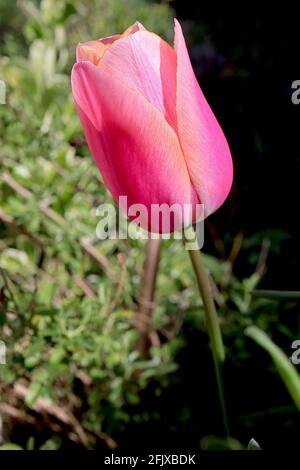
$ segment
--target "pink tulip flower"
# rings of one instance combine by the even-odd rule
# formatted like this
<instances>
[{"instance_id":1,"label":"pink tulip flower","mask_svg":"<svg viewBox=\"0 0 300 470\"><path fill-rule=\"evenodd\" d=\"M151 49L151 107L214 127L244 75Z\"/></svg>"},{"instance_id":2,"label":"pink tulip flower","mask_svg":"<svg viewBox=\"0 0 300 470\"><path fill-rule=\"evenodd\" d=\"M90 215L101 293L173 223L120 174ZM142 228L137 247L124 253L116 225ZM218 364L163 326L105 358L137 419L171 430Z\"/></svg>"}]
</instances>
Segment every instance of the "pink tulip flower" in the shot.
<instances>
[{"instance_id":1,"label":"pink tulip flower","mask_svg":"<svg viewBox=\"0 0 300 470\"><path fill-rule=\"evenodd\" d=\"M231 154L225 137L220 126L203 94L193 71L180 24L175 19L175 35L174 48L154 33L147 31L138 21L122 34L79 44L77 48L77 62L72 69L72 90L78 112L88 144L105 182L113 197L118 202L120 196L127 196L128 206L141 203L150 211L153 204L182 207L187 204L192 208L187 223L191 225L196 219L196 204L204 204L205 216L210 215L223 204L231 188L233 173ZM154 232L163 232L161 225L153 224L147 219L142 219L140 226ZM176 217L171 225L170 232L179 228Z\"/></svg>"}]
</instances>

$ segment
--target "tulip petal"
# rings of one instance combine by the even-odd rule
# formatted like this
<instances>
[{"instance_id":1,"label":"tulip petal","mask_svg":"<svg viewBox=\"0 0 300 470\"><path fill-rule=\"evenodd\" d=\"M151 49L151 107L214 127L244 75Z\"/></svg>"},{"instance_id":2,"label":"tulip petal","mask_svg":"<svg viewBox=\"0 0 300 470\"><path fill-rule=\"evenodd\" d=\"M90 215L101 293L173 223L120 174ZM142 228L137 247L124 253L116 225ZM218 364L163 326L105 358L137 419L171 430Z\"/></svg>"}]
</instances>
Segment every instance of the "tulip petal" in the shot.
<instances>
[{"instance_id":1,"label":"tulip petal","mask_svg":"<svg viewBox=\"0 0 300 470\"><path fill-rule=\"evenodd\" d=\"M154 106L148 103L142 95L131 90L101 67L96 67L88 62L79 62L73 67L72 76L72 88L75 101L90 149L101 172L104 180L114 198L118 200L119 196L126 195L128 199L128 205L137 204L144 204L149 212L152 204L191 204L195 205L196 196L192 187L184 158L176 135L163 116ZM149 220L143 220L141 226L154 232L161 231L161 226L150 226ZM175 221L171 230L177 227Z\"/></svg>"},{"instance_id":2,"label":"tulip petal","mask_svg":"<svg viewBox=\"0 0 300 470\"><path fill-rule=\"evenodd\" d=\"M145 27L139 22L137 20L134 24L129 27L123 32L122 36L127 36L131 34L133 34L139 31L144 31L146 30Z\"/></svg>"},{"instance_id":3,"label":"tulip petal","mask_svg":"<svg viewBox=\"0 0 300 470\"><path fill-rule=\"evenodd\" d=\"M177 58L175 50L165 41L161 40L160 43L160 76L162 85L163 99L165 113L165 117L167 121L172 127L177 134L177 130L176 101L176 85L177 79L176 75L177 67Z\"/></svg>"},{"instance_id":4,"label":"tulip petal","mask_svg":"<svg viewBox=\"0 0 300 470\"><path fill-rule=\"evenodd\" d=\"M179 23L175 19L175 42L174 46L177 54L177 118L178 134L192 183L201 201L205 206L206 217L220 207L226 198L231 188L233 173L231 154L224 134L202 92L196 78L192 67L182 31Z\"/></svg>"},{"instance_id":5,"label":"tulip petal","mask_svg":"<svg viewBox=\"0 0 300 470\"><path fill-rule=\"evenodd\" d=\"M163 114L165 113L164 104L163 92L160 74L160 53L161 39L154 34L147 31L140 31L122 38L114 43L103 57L101 61L101 66L105 68L112 76L124 82L126 86L140 93Z\"/></svg>"},{"instance_id":6,"label":"tulip petal","mask_svg":"<svg viewBox=\"0 0 300 470\"><path fill-rule=\"evenodd\" d=\"M118 34L95 40L88 41L84 43L79 43L76 49L76 58L77 62L84 61L90 61L95 65L99 65L100 61L107 50L113 43L123 37L126 37L139 31L145 31L144 26L140 23L136 21L135 23L125 30L123 34Z\"/></svg>"},{"instance_id":7,"label":"tulip petal","mask_svg":"<svg viewBox=\"0 0 300 470\"><path fill-rule=\"evenodd\" d=\"M120 35L115 35L117 36L110 37L111 42L107 42L107 43L102 40L94 40L83 43L79 43L76 49L76 58L77 62L84 61L88 61L98 66L104 54L113 42L121 37Z\"/></svg>"}]
</instances>

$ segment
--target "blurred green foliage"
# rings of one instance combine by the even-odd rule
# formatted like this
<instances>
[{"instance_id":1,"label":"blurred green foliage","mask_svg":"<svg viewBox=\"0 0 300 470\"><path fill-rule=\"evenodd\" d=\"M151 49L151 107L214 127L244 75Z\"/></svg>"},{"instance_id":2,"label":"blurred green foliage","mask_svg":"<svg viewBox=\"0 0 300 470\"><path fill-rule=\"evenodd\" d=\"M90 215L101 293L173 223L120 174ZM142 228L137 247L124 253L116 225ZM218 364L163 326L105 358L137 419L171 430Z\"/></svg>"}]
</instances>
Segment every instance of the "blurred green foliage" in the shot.
<instances>
[{"instance_id":1,"label":"blurred green foliage","mask_svg":"<svg viewBox=\"0 0 300 470\"><path fill-rule=\"evenodd\" d=\"M176 369L176 355L187 341L181 329L184 324L205 331L201 301L197 293L188 258L179 242L163 242L156 309L150 327L159 334L162 345L150 348L147 356L143 357L136 348L139 337L134 321L143 263L143 241L110 240L100 243L96 236L97 217L96 208L103 202L112 202L86 146L72 100L70 86L70 72L74 59L76 43L122 31L137 19L170 41L172 37L172 12L167 5L145 0L60 0L7 2L0 0L0 79L5 81L7 88L7 105L0 105L0 161L1 169L0 192L0 313L1 337L7 345L7 366L0 366L1 402L20 409L21 414L15 420L37 429L43 439L37 442L26 433L21 445L27 448L59 448L63 437L89 448L97 446L99 441L114 446L109 436L125 431L130 422L140 423L159 418L155 410L140 406L141 393L151 385L153 396L159 396L164 388L173 380ZM219 258L206 254L205 261L212 276L215 297L218 303L230 362L237 367L250 356L242 330L254 322L265 329L281 328L278 322L278 301L252 296L252 290L258 286L263 274L264 244L271 234L263 233L242 241L237 251L242 250L249 270L248 276L240 281L232 271L234 256ZM272 233L271 251L278 252L284 233ZM34 414L46 405L50 421ZM227 247L235 246L236 238L229 235ZM91 256L85 249L87 243L97 251ZM240 448L239 443L232 439L228 448ZM282 326L282 335L292 338L291 332ZM8 426L6 439L14 438L13 430Z\"/></svg>"}]
</instances>

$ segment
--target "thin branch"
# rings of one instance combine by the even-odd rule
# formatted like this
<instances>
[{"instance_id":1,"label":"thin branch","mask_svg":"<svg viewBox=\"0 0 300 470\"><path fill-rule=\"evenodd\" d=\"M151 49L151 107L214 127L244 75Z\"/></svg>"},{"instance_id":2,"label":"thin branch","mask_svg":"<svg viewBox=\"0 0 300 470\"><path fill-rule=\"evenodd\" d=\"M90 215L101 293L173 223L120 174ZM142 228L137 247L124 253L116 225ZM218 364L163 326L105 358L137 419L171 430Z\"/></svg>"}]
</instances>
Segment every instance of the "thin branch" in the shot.
<instances>
[{"instance_id":1,"label":"thin branch","mask_svg":"<svg viewBox=\"0 0 300 470\"><path fill-rule=\"evenodd\" d=\"M76 418L69 412L56 405L51 403L47 400L45 398L39 397L34 403L31 407L34 411L41 413L46 413L54 417L59 421L66 425L68 425L73 428L75 432L84 446L88 448L89 442L88 437L80 424ZM25 402L28 395L29 390L26 386L20 383L16 383L14 386L14 391L17 397Z\"/></svg>"},{"instance_id":2,"label":"thin branch","mask_svg":"<svg viewBox=\"0 0 300 470\"><path fill-rule=\"evenodd\" d=\"M156 285L159 263L161 244L161 239L153 239L149 238L146 247L145 255L144 270L141 291L140 295L139 300L138 310L140 314L150 318L154 307L154 300ZM139 325L142 329L143 329L143 325Z\"/></svg>"},{"instance_id":3,"label":"thin branch","mask_svg":"<svg viewBox=\"0 0 300 470\"><path fill-rule=\"evenodd\" d=\"M25 235L33 241L43 250L45 249L45 245L42 241L35 237L31 234L21 225L17 223L13 217L5 213L0 208L0 220L6 224L11 226ZM74 282L82 291L87 297L92 298L96 298L96 292L95 288L86 281L78 276L71 273L67 266L64 265L66 271L72 278ZM43 270L39 270L43 274L47 274ZM61 264L65 264L60 260L59 260ZM50 275L49 277L50 281L52 279Z\"/></svg>"},{"instance_id":4,"label":"thin branch","mask_svg":"<svg viewBox=\"0 0 300 470\"><path fill-rule=\"evenodd\" d=\"M265 238L264 240L263 238L261 249L258 260L255 272L259 274L261 276L265 273L267 261L271 245L271 241L269 238Z\"/></svg>"},{"instance_id":5,"label":"thin branch","mask_svg":"<svg viewBox=\"0 0 300 470\"><path fill-rule=\"evenodd\" d=\"M93 259L100 267L104 273L114 281L115 281L115 273L111 270L109 260L102 254L92 245L87 241L83 239L79 239L78 241L81 247L87 255ZM26 188L20 184L6 171L2 174L2 179L7 185L21 196L28 200L34 197L34 194ZM42 201L38 205L39 208L44 215L59 225L65 228L68 228L67 224L64 218L59 214Z\"/></svg>"}]
</instances>

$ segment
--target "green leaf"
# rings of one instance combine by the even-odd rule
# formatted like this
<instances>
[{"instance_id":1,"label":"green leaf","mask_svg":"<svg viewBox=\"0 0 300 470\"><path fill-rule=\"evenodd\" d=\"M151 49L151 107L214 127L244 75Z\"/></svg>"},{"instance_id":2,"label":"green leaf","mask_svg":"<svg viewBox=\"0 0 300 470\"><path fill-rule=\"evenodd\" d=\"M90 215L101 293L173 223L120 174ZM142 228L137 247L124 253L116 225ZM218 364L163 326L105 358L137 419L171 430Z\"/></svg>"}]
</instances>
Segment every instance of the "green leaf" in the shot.
<instances>
[{"instance_id":1,"label":"green leaf","mask_svg":"<svg viewBox=\"0 0 300 470\"><path fill-rule=\"evenodd\" d=\"M300 411L300 377L296 369L289 359L279 347L270 339L266 333L255 326L251 326L245 329L245 334L251 338L264 349L268 352L273 360L278 372L279 373L295 404L298 410Z\"/></svg>"},{"instance_id":2,"label":"green leaf","mask_svg":"<svg viewBox=\"0 0 300 470\"><path fill-rule=\"evenodd\" d=\"M29 407L33 405L36 400L39 396L42 388L41 384L38 382L34 382L30 385L28 394L26 397L26 403Z\"/></svg>"},{"instance_id":3,"label":"green leaf","mask_svg":"<svg viewBox=\"0 0 300 470\"><path fill-rule=\"evenodd\" d=\"M226 438L220 438L216 436L207 436L202 439L201 440L201 449L204 450L244 450L244 449L241 443L232 437L230 436Z\"/></svg>"},{"instance_id":4,"label":"green leaf","mask_svg":"<svg viewBox=\"0 0 300 470\"><path fill-rule=\"evenodd\" d=\"M248 450L261 450L261 448L257 442L254 438L251 438L248 444L247 449Z\"/></svg>"},{"instance_id":5,"label":"green leaf","mask_svg":"<svg viewBox=\"0 0 300 470\"><path fill-rule=\"evenodd\" d=\"M6 451L15 450L24 450L19 445L12 443L8 443L6 444L5 444L1 446L0 445L0 450L8 450Z\"/></svg>"}]
</instances>

